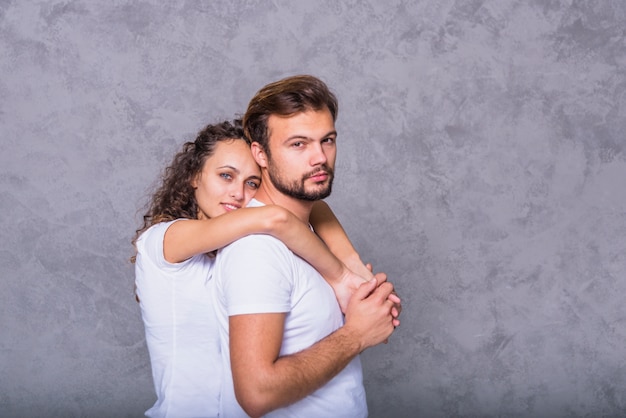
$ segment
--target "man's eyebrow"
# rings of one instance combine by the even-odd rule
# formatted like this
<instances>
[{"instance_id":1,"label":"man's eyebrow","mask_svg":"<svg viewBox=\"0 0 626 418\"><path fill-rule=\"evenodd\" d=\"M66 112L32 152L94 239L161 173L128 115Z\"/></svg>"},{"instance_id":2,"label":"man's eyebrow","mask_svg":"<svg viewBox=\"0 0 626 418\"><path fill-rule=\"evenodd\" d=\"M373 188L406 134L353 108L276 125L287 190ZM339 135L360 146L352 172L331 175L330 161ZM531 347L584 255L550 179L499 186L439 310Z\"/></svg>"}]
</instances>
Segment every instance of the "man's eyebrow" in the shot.
<instances>
[{"instance_id":1,"label":"man's eyebrow","mask_svg":"<svg viewBox=\"0 0 626 418\"><path fill-rule=\"evenodd\" d=\"M299 139L312 140L313 138L303 135L296 134L286 138L284 142L287 142L295 139ZM337 132L334 130L327 133L320 138L326 138L330 136L337 136Z\"/></svg>"}]
</instances>

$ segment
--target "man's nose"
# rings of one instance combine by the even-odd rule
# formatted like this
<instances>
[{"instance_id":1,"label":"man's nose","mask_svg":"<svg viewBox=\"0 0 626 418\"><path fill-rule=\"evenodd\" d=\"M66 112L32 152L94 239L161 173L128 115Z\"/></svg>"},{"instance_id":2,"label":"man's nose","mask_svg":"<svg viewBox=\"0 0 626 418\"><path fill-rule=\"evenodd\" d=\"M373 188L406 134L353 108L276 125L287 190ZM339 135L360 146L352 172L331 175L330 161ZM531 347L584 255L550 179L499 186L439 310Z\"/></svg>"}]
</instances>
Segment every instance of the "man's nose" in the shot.
<instances>
[{"instance_id":1,"label":"man's nose","mask_svg":"<svg viewBox=\"0 0 626 418\"><path fill-rule=\"evenodd\" d=\"M311 164L313 166L324 164L327 162L327 158L326 153L321 144L318 143L312 147Z\"/></svg>"}]
</instances>

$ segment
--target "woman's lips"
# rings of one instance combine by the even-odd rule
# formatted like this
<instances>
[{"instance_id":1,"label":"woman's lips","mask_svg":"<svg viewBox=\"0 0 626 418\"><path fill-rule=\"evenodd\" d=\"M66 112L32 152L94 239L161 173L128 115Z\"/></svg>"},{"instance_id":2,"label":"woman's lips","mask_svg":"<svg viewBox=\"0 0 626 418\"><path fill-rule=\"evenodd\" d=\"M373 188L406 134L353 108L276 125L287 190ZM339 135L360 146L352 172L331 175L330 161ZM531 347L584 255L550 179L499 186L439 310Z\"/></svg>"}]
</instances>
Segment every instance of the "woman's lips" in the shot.
<instances>
[{"instance_id":1,"label":"woman's lips","mask_svg":"<svg viewBox=\"0 0 626 418\"><path fill-rule=\"evenodd\" d=\"M222 203L222 205L226 210L227 211L231 211L239 209L241 206L237 204L227 203Z\"/></svg>"}]
</instances>

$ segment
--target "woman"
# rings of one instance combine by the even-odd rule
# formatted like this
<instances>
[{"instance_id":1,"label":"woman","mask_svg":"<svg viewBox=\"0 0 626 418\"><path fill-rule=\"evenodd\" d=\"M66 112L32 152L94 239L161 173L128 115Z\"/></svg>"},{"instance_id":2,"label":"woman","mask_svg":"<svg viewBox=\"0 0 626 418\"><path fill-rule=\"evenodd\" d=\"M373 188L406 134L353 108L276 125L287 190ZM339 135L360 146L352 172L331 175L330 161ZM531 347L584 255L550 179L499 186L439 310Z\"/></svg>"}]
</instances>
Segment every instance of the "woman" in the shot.
<instances>
[{"instance_id":1,"label":"woman","mask_svg":"<svg viewBox=\"0 0 626 418\"><path fill-rule=\"evenodd\" d=\"M293 251L304 258L317 269L333 287L341 305L345 307L350 294L364 279L347 269L346 263L368 279L373 276L363 265L340 225L328 207L321 201L315 209L312 218L319 227L321 235L340 255L345 262L339 261L307 226L286 210L277 206L244 208L260 186L260 170L253 159L239 120L208 126L199 133L195 141L186 143L165 171L162 184L153 195L142 225L132 242L136 245L136 294L141 307L156 393L158 398L154 406L146 412L146 416L217 416L220 384L219 340L211 299L212 286L211 271L216 250L245 235L256 233L270 234L281 240Z\"/></svg>"}]
</instances>

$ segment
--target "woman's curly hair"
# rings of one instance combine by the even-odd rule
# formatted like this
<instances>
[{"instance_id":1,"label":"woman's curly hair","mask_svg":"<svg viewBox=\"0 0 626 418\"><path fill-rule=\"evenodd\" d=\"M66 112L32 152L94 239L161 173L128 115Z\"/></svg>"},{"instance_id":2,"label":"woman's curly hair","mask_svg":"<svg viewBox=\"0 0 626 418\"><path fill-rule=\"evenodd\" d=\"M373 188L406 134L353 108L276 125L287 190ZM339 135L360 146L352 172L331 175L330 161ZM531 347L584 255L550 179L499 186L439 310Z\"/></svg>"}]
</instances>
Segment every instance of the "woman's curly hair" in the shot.
<instances>
[{"instance_id":1,"label":"woman's curly hair","mask_svg":"<svg viewBox=\"0 0 626 418\"><path fill-rule=\"evenodd\" d=\"M152 196L147 206L147 211L143 217L143 225L136 232L132 242L136 252L136 241L143 232L155 224L182 218L197 219L198 207L194 191L191 183L195 176L202 171L205 162L214 152L217 142L237 139L246 140L244 136L240 118L231 122L229 121L208 125L198 133L195 141L185 143L182 150L174 156L172 163L166 168L162 176L162 182ZM135 263L136 253L131 258L131 262Z\"/></svg>"}]
</instances>

